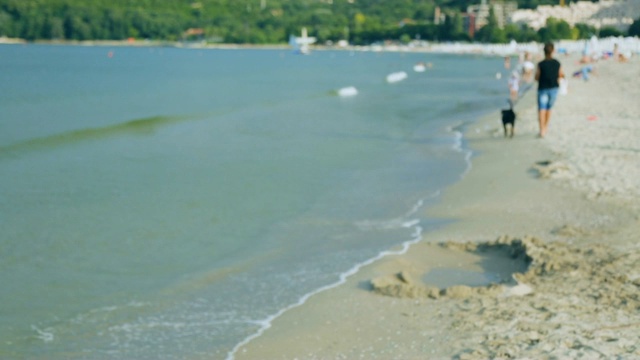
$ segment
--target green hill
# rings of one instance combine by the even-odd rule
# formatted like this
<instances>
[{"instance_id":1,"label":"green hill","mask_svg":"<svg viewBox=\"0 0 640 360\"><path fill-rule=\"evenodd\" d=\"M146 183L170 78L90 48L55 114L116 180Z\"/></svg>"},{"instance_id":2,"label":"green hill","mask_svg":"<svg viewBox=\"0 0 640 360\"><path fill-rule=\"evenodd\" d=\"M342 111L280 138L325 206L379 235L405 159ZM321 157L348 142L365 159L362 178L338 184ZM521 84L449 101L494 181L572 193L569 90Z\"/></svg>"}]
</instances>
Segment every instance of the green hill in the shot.
<instances>
[{"instance_id":1,"label":"green hill","mask_svg":"<svg viewBox=\"0 0 640 360\"><path fill-rule=\"evenodd\" d=\"M286 43L290 34L298 34L303 26L321 43L346 39L352 43L364 44L387 39L466 40L468 36L463 30L461 14L472 1L464 0L106 0L0 0L0 36L37 40L45 39L58 40L121 40L129 38L157 40L195 40L211 42L264 44ZM489 41L504 41L508 38L529 40L538 36L535 32L512 29ZM444 24L433 24L434 10L438 5L448 16ZM518 0L520 7L534 7L544 0Z\"/></svg>"}]
</instances>

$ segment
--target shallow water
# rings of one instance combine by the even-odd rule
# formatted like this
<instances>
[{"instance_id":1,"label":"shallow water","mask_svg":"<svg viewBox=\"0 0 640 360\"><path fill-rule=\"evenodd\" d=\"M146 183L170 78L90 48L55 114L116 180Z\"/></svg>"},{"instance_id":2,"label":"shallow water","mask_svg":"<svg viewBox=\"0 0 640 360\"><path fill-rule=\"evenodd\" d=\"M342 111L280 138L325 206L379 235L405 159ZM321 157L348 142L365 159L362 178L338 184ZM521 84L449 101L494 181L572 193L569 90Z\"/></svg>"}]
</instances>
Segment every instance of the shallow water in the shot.
<instances>
[{"instance_id":1,"label":"shallow water","mask_svg":"<svg viewBox=\"0 0 640 360\"><path fill-rule=\"evenodd\" d=\"M435 201L440 190L457 180L469 167L469 154L457 128L506 103L506 84L494 79L503 64L496 58L417 54L318 51L301 57L284 50L216 50L0 45L0 81L4 88L0 100L0 267L1 357L38 359L111 358L159 359L224 358L235 345L258 330L273 315L323 287L339 282L349 271L393 246L414 240L439 223L423 217L421 209ZM384 77L397 71L407 71L408 78L390 85ZM410 70L417 61L433 62L434 67L421 74ZM338 97L337 90L351 85L359 91L356 96Z\"/></svg>"},{"instance_id":2,"label":"shallow water","mask_svg":"<svg viewBox=\"0 0 640 360\"><path fill-rule=\"evenodd\" d=\"M522 273L526 272L529 264L522 258L512 258L508 252L500 250L488 250L478 253L466 253L460 254L459 251L443 249L439 251L450 253L446 257L450 259L455 259L455 262L439 264L422 276L421 281L428 285L443 289L454 286L461 285L473 287L486 286L492 284L504 284L515 285L516 283L513 277L513 273Z\"/></svg>"}]
</instances>

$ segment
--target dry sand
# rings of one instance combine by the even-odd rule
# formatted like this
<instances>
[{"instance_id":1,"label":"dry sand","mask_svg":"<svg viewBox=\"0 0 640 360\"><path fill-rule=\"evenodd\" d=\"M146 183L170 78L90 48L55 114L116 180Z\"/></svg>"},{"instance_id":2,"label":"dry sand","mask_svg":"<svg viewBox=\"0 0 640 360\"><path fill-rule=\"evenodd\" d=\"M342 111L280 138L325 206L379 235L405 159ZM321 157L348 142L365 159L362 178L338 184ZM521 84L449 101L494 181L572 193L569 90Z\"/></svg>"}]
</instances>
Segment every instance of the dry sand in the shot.
<instances>
[{"instance_id":1,"label":"dry sand","mask_svg":"<svg viewBox=\"0 0 640 360\"><path fill-rule=\"evenodd\" d=\"M598 74L587 81L570 79L569 94L557 100L547 138L537 139L537 121L533 90L517 106L516 138L503 139L497 113L471 126L466 136L480 155L472 159L473 167L463 180L446 191L440 204L428 211L428 216L457 220L443 229L428 233L404 255L387 257L362 269L341 286L320 293L276 319L270 329L241 348L234 355L236 359L640 359L640 150L640 60L637 56L624 65L610 60L595 64ZM580 67L567 57L561 61L568 75Z\"/></svg>"}]
</instances>

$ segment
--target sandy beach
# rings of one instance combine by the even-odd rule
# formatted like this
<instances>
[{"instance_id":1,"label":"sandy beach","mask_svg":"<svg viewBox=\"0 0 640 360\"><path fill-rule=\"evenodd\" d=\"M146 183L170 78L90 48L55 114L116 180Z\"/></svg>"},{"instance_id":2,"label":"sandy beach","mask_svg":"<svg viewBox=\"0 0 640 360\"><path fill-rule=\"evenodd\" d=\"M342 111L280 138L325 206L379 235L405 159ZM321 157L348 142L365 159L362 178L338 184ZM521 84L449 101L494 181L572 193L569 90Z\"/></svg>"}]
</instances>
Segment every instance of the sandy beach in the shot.
<instances>
[{"instance_id":1,"label":"sandy beach","mask_svg":"<svg viewBox=\"0 0 640 360\"><path fill-rule=\"evenodd\" d=\"M437 206L428 210L428 216L454 221L435 232L428 232L404 254L386 257L361 269L342 285L317 294L275 319L270 328L240 347L228 358L243 359L640 359L640 106L640 59L636 56L626 64L608 60L595 63L596 73L587 81L570 77L568 94L558 98L545 139L537 138L537 112L533 88L517 105L516 137L504 139L498 111L468 127L465 136L475 153L469 173L459 182L446 190ZM573 57L560 57L565 71L569 75L580 68Z\"/></svg>"}]
</instances>

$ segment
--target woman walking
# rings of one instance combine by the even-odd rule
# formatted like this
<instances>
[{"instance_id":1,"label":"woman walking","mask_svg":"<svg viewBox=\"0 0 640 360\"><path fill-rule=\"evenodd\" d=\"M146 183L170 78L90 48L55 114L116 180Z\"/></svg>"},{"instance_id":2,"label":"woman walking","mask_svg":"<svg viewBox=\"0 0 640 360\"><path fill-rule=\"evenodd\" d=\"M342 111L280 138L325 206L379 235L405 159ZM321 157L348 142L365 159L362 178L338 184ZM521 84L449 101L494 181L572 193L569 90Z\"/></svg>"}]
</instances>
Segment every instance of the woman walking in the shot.
<instances>
[{"instance_id":1,"label":"woman walking","mask_svg":"<svg viewBox=\"0 0 640 360\"><path fill-rule=\"evenodd\" d=\"M551 114L551 109L557 97L559 86L559 79L565 77L560 62L552 57L554 50L554 45L551 43L546 43L544 47L545 59L538 63L535 78L538 83L538 99L539 121L539 136L543 137L547 134L548 125Z\"/></svg>"}]
</instances>

